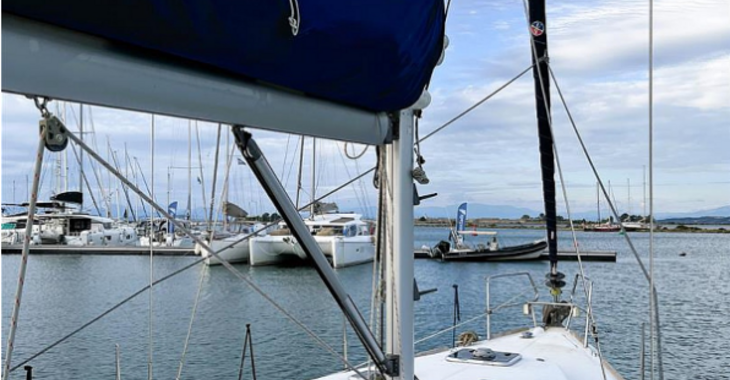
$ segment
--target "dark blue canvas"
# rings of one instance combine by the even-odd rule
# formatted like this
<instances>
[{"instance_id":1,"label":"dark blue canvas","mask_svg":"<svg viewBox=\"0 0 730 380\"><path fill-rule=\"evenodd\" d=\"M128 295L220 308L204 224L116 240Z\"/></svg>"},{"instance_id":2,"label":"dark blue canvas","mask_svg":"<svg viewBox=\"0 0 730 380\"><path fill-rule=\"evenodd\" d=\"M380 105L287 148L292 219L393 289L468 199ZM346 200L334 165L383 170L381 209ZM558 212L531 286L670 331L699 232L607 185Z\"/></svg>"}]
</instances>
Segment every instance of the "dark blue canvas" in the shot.
<instances>
[{"instance_id":1,"label":"dark blue canvas","mask_svg":"<svg viewBox=\"0 0 730 380\"><path fill-rule=\"evenodd\" d=\"M178 0L57 0L3 0L3 11L181 58L251 79L273 84L332 101L376 111L395 111L409 106L417 100L426 84L441 53L444 30L444 8L442 0L298 0L301 28L295 37L288 22L291 13L289 0L210 0L206 1Z\"/></svg>"}]
</instances>

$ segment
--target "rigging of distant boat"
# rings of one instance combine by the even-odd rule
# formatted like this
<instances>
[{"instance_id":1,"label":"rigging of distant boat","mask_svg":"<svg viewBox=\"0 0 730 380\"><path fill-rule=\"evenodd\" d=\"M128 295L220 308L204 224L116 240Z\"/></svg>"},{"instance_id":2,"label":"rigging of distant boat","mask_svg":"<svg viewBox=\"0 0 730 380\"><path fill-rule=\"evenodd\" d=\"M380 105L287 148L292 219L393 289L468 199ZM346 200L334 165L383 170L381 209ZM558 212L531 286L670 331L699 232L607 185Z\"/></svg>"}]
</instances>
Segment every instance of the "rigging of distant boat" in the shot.
<instances>
[{"instance_id":1,"label":"rigging of distant boat","mask_svg":"<svg viewBox=\"0 0 730 380\"><path fill-rule=\"evenodd\" d=\"M497 231L466 231L467 203L462 203L457 210L456 229L451 230L449 241L441 241L433 247L423 247L431 258L440 258L446 261L496 261L519 260L531 260L538 259L543 251L547 246L547 242L543 239L529 243L513 246L501 247L497 239ZM464 240L467 235L492 237L489 242L468 244Z\"/></svg>"}]
</instances>

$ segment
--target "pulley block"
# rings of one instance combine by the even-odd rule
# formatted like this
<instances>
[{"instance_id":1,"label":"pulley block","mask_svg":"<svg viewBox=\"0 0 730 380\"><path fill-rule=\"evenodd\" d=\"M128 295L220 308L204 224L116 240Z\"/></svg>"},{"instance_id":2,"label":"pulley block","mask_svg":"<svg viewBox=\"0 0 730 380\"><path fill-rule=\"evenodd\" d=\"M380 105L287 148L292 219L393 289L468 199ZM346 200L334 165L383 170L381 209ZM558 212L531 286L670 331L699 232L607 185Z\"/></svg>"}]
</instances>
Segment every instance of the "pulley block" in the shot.
<instances>
[{"instance_id":1,"label":"pulley block","mask_svg":"<svg viewBox=\"0 0 730 380\"><path fill-rule=\"evenodd\" d=\"M66 127L64 125L56 116L49 114L41 119L39 123L41 130L46 129L45 140L45 148L52 152L59 152L64 150L68 144L68 139Z\"/></svg>"}]
</instances>

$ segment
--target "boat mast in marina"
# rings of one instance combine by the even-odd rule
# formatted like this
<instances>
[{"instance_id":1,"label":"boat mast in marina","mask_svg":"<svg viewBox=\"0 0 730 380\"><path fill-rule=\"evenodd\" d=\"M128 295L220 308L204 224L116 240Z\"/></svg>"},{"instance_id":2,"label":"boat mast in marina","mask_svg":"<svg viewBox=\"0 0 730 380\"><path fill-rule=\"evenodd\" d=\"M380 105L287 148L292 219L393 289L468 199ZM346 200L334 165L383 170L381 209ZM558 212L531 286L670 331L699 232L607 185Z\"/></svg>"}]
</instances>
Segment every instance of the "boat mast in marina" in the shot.
<instances>
[{"instance_id":1,"label":"boat mast in marina","mask_svg":"<svg viewBox=\"0 0 730 380\"><path fill-rule=\"evenodd\" d=\"M84 159L83 150L79 152L79 168L80 172L79 177L79 191L83 193ZM84 137L83 122L83 104L79 103L79 134L82 142ZM80 205L80 209L83 210L83 200Z\"/></svg>"}]
</instances>

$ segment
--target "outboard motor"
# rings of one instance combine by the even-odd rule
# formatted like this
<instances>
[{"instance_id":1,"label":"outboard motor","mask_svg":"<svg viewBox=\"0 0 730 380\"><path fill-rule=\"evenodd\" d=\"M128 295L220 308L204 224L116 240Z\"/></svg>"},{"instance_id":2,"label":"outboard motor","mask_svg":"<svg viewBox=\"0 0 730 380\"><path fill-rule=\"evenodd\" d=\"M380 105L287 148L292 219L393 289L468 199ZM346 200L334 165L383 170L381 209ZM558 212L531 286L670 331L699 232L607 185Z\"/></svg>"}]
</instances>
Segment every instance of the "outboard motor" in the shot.
<instances>
[{"instance_id":1,"label":"outboard motor","mask_svg":"<svg viewBox=\"0 0 730 380\"><path fill-rule=\"evenodd\" d=\"M441 241L435 245L433 250L434 254L434 256L443 256L444 254L449 252L451 247L450 243L447 241Z\"/></svg>"}]
</instances>

